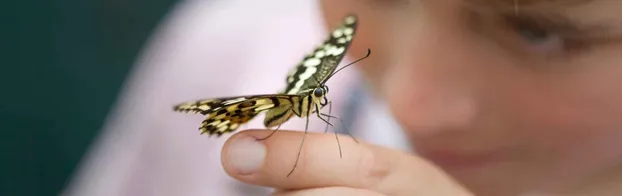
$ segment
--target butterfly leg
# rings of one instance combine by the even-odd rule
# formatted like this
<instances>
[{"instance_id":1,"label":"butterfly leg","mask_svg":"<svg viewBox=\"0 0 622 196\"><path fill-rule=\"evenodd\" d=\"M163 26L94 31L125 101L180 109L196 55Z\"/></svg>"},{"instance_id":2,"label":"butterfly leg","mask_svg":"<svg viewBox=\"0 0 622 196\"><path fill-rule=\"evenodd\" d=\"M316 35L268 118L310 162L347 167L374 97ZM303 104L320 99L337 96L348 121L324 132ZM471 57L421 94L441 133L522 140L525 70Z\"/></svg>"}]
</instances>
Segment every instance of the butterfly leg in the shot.
<instances>
[{"instance_id":1,"label":"butterfly leg","mask_svg":"<svg viewBox=\"0 0 622 196\"><path fill-rule=\"evenodd\" d=\"M330 120L330 118L335 118L339 120L340 120L341 124L344 125L345 125L342 119L336 116L332 116L330 115L331 113L332 105L332 101L329 101L327 105L328 105L329 109L329 114L320 113L320 115L322 115L328 117L328 120ZM357 139L346 130L344 131L357 143L359 143ZM328 124L325 130L325 134L328 130ZM337 134L336 130L335 133L336 134Z\"/></svg>"},{"instance_id":2,"label":"butterfly leg","mask_svg":"<svg viewBox=\"0 0 622 196\"><path fill-rule=\"evenodd\" d=\"M340 120L340 121L342 124L343 125L344 123L342 119L336 116L329 115L329 114L321 113L319 114L328 118L327 121L330 121L330 118L334 118ZM328 131L329 124L327 124L325 131L326 134ZM328 112L330 113L330 111ZM329 108L330 110L330 107Z\"/></svg>"},{"instance_id":3,"label":"butterfly leg","mask_svg":"<svg viewBox=\"0 0 622 196\"><path fill-rule=\"evenodd\" d=\"M316 107L316 113L319 119L320 118L322 120L328 124L326 125L335 126L332 124L327 120L323 118L322 117L320 112L320 108L317 104L315 107ZM330 117L329 118L330 120Z\"/></svg>"},{"instance_id":4,"label":"butterfly leg","mask_svg":"<svg viewBox=\"0 0 622 196\"><path fill-rule=\"evenodd\" d=\"M337 119L342 123L340 124L345 125L342 119L336 116L332 116L331 113L332 115L332 101L329 101L327 104L329 108L329 114L321 113L319 113L319 114L328 118L327 121L330 121L331 118L333 118ZM325 130L325 133L327 133L329 125L328 123Z\"/></svg>"},{"instance_id":5,"label":"butterfly leg","mask_svg":"<svg viewBox=\"0 0 622 196\"><path fill-rule=\"evenodd\" d=\"M329 101L328 104L329 108L329 112L328 116L327 114L320 113L318 108L318 113L319 115L323 115L327 117L328 118L327 121L329 122L331 118L336 118L340 120L342 125L344 125L342 120L340 118L329 115L332 113L332 101ZM335 131L335 136L338 146L339 150L340 158L342 158L342 151L340 143L338 136L337 131ZM326 125L325 134L328 130L328 128L329 124Z\"/></svg>"},{"instance_id":6,"label":"butterfly leg","mask_svg":"<svg viewBox=\"0 0 622 196\"><path fill-rule=\"evenodd\" d=\"M272 136L272 135L278 131L282 124L278 125L276 129L272 131L269 135L263 138L255 139L258 141L262 141L267 139Z\"/></svg>"},{"instance_id":7,"label":"butterfly leg","mask_svg":"<svg viewBox=\"0 0 622 196\"><path fill-rule=\"evenodd\" d=\"M281 125L285 122L283 122L279 124L276 129L275 129L267 136L263 138L255 139L258 141L262 141L267 139L277 132L280 129ZM291 109L293 108L291 106L286 110L291 111L295 114L298 115L294 112L296 111Z\"/></svg>"},{"instance_id":8,"label":"butterfly leg","mask_svg":"<svg viewBox=\"0 0 622 196\"><path fill-rule=\"evenodd\" d=\"M292 169L288 174L287 177L289 177L293 172L297 166L302 150L302 148L304 144L305 139L308 132L309 118L309 116L311 115L307 114L306 119L305 132L302 139L299 149L298 154L297 152L297 157L295 161L294 165ZM312 107L311 104L307 111L312 111L311 110L310 107ZM306 112L308 113L310 112Z\"/></svg>"},{"instance_id":9,"label":"butterfly leg","mask_svg":"<svg viewBox=\"0 0 622 196\"><path fill-rule=\"evenodd\" d=\"M332 101L329 101L327 105L329 106L329 113L328 115L321 113L320 112L318 108L318 114L328 117L327 121L330 122L331 117L332 118L337 118L330 115L332 111ZM329 124L327 124L325 129L325 133L327 133L329 126Z\"/></svg>"}]
</instances>

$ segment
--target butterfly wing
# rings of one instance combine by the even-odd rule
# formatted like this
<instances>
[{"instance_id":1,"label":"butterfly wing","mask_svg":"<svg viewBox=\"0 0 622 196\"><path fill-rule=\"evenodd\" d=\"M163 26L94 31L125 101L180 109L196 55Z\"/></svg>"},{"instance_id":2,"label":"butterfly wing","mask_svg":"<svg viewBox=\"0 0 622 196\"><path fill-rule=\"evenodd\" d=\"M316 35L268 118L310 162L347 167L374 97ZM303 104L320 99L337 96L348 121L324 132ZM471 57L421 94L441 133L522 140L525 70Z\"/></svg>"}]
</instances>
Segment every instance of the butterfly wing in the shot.
<instances>
[{"instance_id":1,"label":"butterfly wing","mask_svg":"<svg viewBox=\"0 0 622 196\"><path fill-rule=\"evenodd\" d=\"M300 92L311 90L320 83L324 83L335 70L338 65L345 55L355 34L357 26L357 19L356 15L348 15L343 19L343 23L331 32L322 45L318 46L312 53L305 56L301 62L288 74L286 87L282 94L229 97L224 98L208 99L184 103L174 106L174 111L200 113L208 117L202 123L200 129L202 133L215 134L219 136L226 133L235 131L239 126L246 123L262 112L268 110L264 124L268 127L279 125L285 122L294 115L291 106L301 100Z\"/></svg>"},{"instance_id":2,"label":"butterfly wing","mask_svg":"<svg viewBox=\"0 0 622 196\"><path fill-rule=\"evenodd\" d=\"M290 107L293 103L295 101L299 100L299 95L293 95L271 94L269 95L263 95L243 96L208 99L182 103L174 106L174 111L199 113L207 116L199 128L202 134L206 133L210 135L215 135L220 136L225 133L233 132L241 125L246 123L251 120L257 115L262 112L277 107Z\"/></svg>"},{"instance_id":3,"label":"butterfly wing","mask_svg":"<svg viewBox=\"0 0 622 196\"><path fill-rule=\"evenodd\" d=\"M340 62L346 54L355 35L358 24L356 15L348 15L343 19L343 23L338 27L334 29L321 45L315 48L313 52L304 57L302 61L289 73L286 80L287 85L283 93L286 94L296 94L302 91L311 89L317 86L318 82L322 83L327 80L329 75L333 73Z\"/></svg>"},{"instance_id":4,"label":"butterfly wing","mask_svg":"<svg viewBox=\"0 0 622 196\"><path fill-rule=\"evenodd\" d=\"M289 73L286 80L287 84L283 94L298 94L310 90L318 86L318 82L321 83L328 79L329 75L333 73L338 65L345 55L351 43L357 27L357 15L348 15L343 19L343 23L338 27L334 29L321 45L315 48L313 52L305 56L301 62ZM269 110L266 114L264 124L267 128L279 125L291 118L294 114L289 108L283 107L280 107Z\"/></svg>"}]
</instances>

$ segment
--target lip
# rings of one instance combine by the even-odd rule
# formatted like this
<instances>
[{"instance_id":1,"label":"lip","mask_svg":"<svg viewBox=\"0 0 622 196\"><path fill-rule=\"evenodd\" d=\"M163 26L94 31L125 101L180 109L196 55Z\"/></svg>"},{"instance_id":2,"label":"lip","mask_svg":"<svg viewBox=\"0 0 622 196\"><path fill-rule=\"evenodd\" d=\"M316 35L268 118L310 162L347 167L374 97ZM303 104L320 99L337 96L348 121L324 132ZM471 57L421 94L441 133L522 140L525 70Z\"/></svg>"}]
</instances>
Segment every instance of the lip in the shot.
<instances>
[{"instance_id":1,"label":"lip","mask_svg":"<svg viewBox=\"0 0 622 196\"><path fill-rule=\"evenodd\" d=\"M501 153L491 152L483 152L471 153L461 152L457 150L422 150L417 152L418 154L439 166L446 169L472 169L481 168L500 161L504 159L503 158Z\"/></svg>"}]
</instances>

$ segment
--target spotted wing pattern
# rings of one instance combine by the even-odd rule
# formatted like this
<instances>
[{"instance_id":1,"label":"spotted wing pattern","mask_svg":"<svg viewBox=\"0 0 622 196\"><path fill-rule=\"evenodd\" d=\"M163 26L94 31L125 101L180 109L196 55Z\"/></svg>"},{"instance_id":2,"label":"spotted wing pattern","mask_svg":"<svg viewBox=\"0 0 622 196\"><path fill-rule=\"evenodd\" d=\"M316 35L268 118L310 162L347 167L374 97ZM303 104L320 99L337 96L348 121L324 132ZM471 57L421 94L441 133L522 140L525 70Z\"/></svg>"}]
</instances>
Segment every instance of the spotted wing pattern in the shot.
<instances>
[{"instance_id":1,"label":"spotted wing pattern","mask_svg":"<svg viewBox=\"0 0 622 196\"><path fill-rule=\"evenodd\" d=\"M299 95L288 95L273 94L269 95L258 95L220 98L195 101L182 103L173 107L175 111L190 113L189 112L202 114L207 116L199 128L202 134L215 135L220 136L225 133L233 132L241 125L246 123L252 119L258 114L262 112L276 107L292 105L294 101L299 101Z\"/></svg>"},{"instance_id":2,"label":"spotted wing pattern","mask_svg":"<svg viewBox=\"0 0 622 196\"><path fill-rule=\"evenodd\" d=\"M312 90L318 86L318 82L323 83L328 79L329 75L333 73L338 65L345 55L355 34L357 26L357 15L350 14L344 17L342 24L333 30L328 36L322 44L315 48L313 52L306 55L303 59L288 75L286 81L286 89L281 93L288 94L297 94L302 95ZM295 114L289 108L283 107L280 107L269 110L266 114L264 124L267 128L279 125L289 120Z\"/></svg>"},{"instance_id":3,"label":"spotted wing pattern","mask_svg":"<svg viewBox=\"0 0 622 196\"><path fill-rule=\"evenodd\" d=\"M323 83L327 80L329 75L333 73L336 68L345 55L352 41L356 31L358 23L356 15L351 14L344 17L342 24L338 27L334 29L321 45L317 47L313 52L304 57L302 61L289 73L286 80L287 85L283 94L296 94L302 91L312 89L317 86L319 82Z\"/></svg>"},{"instance_id":4,"label":"spotted wing pattern","mask_svg":"<svg viewBox=\"0 0 622 196\"><path fill-rule=\"evenodd\" d=\"M199 113L207 116L199 128L203 134L215 135L219 136L226 133L235 131L239 126L248 122L261 112L268 111L264 123L267 127L279 125L285 122L295 114L291 108L301 106L302 98L308 96L311 91L320 83L324 83L335 70L338 65L345 55L354 37L357 26L357 16L352 14L346 16L340 26L334 29L321 45L317 47L314 51L303 58L303 59L288 75L286 80L287 86L282 94L257 95L208 99L183 103L178 105L174 106L174 111ZM298 111L302 111L301 107Z\"/></svg>"}]
</instances>

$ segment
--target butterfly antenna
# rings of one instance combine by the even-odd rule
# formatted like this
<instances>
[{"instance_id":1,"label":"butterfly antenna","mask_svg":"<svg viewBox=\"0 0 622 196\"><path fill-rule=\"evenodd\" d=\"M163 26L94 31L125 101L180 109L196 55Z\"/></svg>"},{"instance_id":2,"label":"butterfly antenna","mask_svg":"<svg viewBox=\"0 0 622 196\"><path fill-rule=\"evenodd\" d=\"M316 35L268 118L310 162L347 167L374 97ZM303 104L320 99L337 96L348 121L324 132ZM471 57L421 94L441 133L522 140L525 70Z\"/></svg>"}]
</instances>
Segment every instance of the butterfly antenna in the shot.
<instances>
[{"instance_id":1,"label":"butterfly antenna","mask_svg":"<svg viewBox=\"0 0 622 196\"><path fill-rule=\"evenodd\" d=\"M367 54L363 57L356 60L340 68L327 77L327 78L324 82L324 83L330 79L330 78L343 69L360 61L370 56L371 52L371 51L368 47L368 51Z\"/></svg>"}]
</instances>

